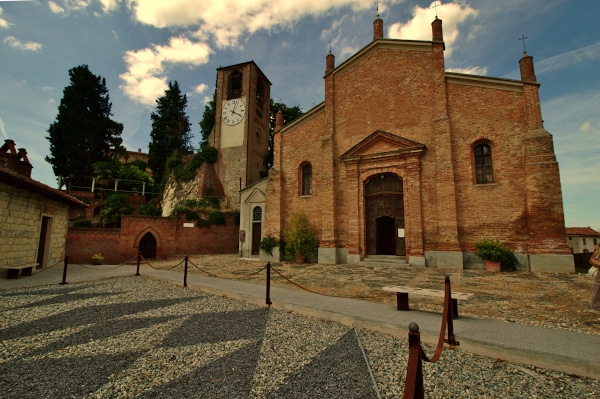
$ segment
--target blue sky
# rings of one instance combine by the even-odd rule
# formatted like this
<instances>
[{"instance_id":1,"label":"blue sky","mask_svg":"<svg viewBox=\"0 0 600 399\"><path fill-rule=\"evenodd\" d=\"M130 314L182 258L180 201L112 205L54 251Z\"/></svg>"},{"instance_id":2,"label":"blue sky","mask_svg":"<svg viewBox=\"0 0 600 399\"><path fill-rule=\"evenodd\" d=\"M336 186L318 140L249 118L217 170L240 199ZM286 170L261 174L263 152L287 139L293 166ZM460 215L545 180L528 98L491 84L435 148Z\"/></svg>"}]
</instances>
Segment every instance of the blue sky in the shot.
<instances>
[{"instance_id":1,"label":"blue sky","mask_svg":"<svg viewBox=\"0 0 600 399\"><path fill-rule=\"evenodd\" d=\"M93 73L106 78L115 120L124 124L123 139L127 149L147 151L151 126L150 113L155 109L155 100L163 94L169 80L176 81L188 98L187 114L192 122L195 146L200 138L199 123L207 100L213 93L217 68L254 60L272 82L271 96L277 101L299 106L306 111L323 101L325 57L331 47L337 66L372 40L372 23L376 16L375 0L134 0L0 1L0 139L12 138L19 148L26 148L33 167L33 178L54 187L56 183L51 167L43 159L49 152L47 129L56 117L63 90L69 83L68 69L86 63ZM534 59L546 129L552 133L560 170L566 223L567 227L586 226L600 229L600 39L597 18L600 13L600 2L580 0L462 0L437 2L412 0L383 0L379 5L379 13L384 22L384 35L388 38L431 40L431 23L437 14L443 22L447 70L495 77L519 79L518 62L523 52L522 35L526 36L526 50Z\"/></svg>"}]
</instances>

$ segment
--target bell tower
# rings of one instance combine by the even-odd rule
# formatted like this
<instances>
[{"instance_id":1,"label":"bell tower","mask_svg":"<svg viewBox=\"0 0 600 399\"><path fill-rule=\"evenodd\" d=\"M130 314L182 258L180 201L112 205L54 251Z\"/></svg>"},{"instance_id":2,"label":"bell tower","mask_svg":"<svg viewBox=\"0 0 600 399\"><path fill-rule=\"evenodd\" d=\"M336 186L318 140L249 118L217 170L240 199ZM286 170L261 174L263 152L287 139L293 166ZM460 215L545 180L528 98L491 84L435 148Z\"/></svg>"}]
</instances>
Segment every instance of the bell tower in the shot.
<instances>
[{"instance_id":1,"label":"bell tower","mask_svg":"<svg viewBox=\"0 0 600 399\"><path fill-rule=\"evenodd\" d=\"M218 159L215 165L215 170L222 185L227 202L226 206L230 209L240 209L240 190L253 183L265 177L267 173L267 166L265 160L268 150L270 107L270 82L254 62L243 63L217 69L216 98L216 115L213 133L208 142L218 150Z\"/></svg>"}]
</instances>

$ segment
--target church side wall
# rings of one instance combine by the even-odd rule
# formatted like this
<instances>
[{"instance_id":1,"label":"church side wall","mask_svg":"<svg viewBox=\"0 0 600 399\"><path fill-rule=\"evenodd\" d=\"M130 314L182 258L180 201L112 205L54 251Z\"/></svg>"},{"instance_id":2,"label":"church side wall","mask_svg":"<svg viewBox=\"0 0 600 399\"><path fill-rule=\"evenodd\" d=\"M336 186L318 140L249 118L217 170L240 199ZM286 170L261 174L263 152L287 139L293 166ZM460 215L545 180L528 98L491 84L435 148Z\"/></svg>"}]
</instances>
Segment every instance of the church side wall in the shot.
<instances>
[{"instance_id":1,"label":"church side wall","mask_svg":"<svg viewBox=\"0 0 600 399\"><path fill-rule=\"evenodd\" d=\"M324 122L324 115L320 114L292 131L285 134L281 137L283 144L283 150L281 158L281 173L278 177L284 179L281 189L280 196L284 199L281 203L281 222L284 231L292 212L298 210L303 211L320 234L323 229L320 213L329 205L323 201L323 192L320 188L326 185L331 185L331 155L323 154L323 142L327 140L322 134ZM306 196L301 196L300 175L300 165L304 162L310 162L312 166L312 195ZM273 185L270 180L269 186ZM269 213L273 211L266 209Z\"/></svg>"},{"instance_id":2,"label":"church side wall","mask_svg":"<svg viewBox=\"0 0 600 399\"><path fill-rule=\"evenodd\" d=\"M523 106L522 91L511 91L456 84L448 84L448 92L453 144L452 149L455 161L457 204L459 227L459 238L463 251L474 251L474 242L484 237L494 237L509 245L518 252L526 252L528 236L526 197L523 151L523 141L527 131ZM483 140L491 145L494 182L487 184L476 184L472 150L474 143Z\"/></svg>"}]
</instances>

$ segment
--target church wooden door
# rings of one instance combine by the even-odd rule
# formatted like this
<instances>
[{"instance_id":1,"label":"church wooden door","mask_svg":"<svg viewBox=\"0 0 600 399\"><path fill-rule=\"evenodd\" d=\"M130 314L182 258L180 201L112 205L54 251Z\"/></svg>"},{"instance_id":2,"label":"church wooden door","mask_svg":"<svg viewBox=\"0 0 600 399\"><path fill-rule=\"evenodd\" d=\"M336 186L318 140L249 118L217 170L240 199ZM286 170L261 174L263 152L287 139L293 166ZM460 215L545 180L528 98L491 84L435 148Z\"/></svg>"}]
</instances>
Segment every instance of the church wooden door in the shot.
<instances>
[{"instance_id":1,"label":"church wooden door","mask_svg":"<svg viewBox=\"0 0 600 399\"><path fill-rule=\"evenodd\" d=\"M365 185L366 231L366 243L367 255L389 255L406 256L405 238L403 234L404 222L403 181L394 174L383 174L372 177Z\"/></svg>"}]
</instances>

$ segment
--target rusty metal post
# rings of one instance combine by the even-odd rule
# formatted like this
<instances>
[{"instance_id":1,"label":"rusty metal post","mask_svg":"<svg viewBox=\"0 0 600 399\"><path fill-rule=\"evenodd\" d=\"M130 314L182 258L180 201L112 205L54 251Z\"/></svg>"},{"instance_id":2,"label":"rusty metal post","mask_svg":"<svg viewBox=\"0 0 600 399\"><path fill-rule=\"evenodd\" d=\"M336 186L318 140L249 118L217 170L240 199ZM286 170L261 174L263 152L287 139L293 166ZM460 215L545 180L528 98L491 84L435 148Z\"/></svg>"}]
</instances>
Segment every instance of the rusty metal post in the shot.
<instances>
[{"instance_id":1,"label":"rusty metal post","mask_svg":"<svg viewBox=\"0 0 600 399\"><path fill-rule=\"evenodd\" d=\"M140 272L139 271L140 269L141 255L138 251L137 261L137 265L136 274L134 275L139 276L140 276Z\"/></svg>"},{"instance_id":2,"label":"rusty metal post","mask_svg":"<svg viewBox=\"0 0 600 399\"><path fill-rule=\"evenodd\" d=\"M446 275L445 280L445 291L447 292L445 300L449 300L448 313L446 316L447 320L447 328L448 338L444 341L448 344L458 346L459 342L455 340L453 329L453 321L455 314L457 317L457 306L456 302L451 299L451 292L450 279L449 275Z\"/></svg>"},{"instance_id":3,"label":"rusty metal post","mask_svg":"<svg viewBox=\"0 0 600 399\"><path fill-rule=\"evenodd\" d=\"M268 262L266 267L267 271L266 282L266 305L270 306L272 303L270 299L270 269L271 267L270 262Z\"/></svg>"},{"instance_id":4,"label":"rusty metal post","mask_svg":"<svg viewBox=\"0 0 600 399\"><path fill-rule=\"evenodd\" d=\"M415 323L411 323L409 326L409 354L404 391L403 399L424 399L423 376L422 368L421 349L419 326Z\"/></svg>"},{"instance_id":5,"label":"rusty metal post","mask_svg":"<svg viewBox=\"0 0 600 399\"><path fill-rule=\"evenodd\" d=\"M63 277L62 282L59 284L63 285L67 284L66 280L67 272L68 260L68 256L65 256L64 262Z\"/></svg>"},{"instance_id":6,"label":"rusty metal post","mask_svg":"<svg viewBox=\"0 0 600 399\"><path fill-rule=\"evenodd\" d=\"M184 272L184 281L183 286L186 287L187 287L187 281L188 263L188 256L185 257Z\"/></svg>"}]
</instances>

